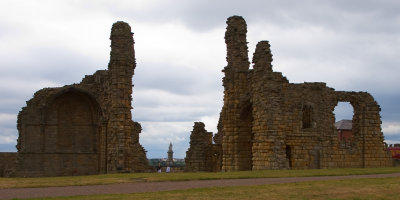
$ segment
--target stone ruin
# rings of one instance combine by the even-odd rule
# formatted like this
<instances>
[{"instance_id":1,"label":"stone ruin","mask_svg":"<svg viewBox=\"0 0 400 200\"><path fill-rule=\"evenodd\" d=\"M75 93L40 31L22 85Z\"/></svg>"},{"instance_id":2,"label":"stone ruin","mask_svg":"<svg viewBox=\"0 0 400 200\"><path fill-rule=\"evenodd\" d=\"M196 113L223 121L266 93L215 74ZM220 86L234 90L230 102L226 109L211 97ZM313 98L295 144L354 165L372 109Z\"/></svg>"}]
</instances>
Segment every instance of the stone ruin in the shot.
<instances>
[{"instance_id":1,"label":"stone ruin","mask_svg":"<svg viewBox=\"0 0 400 200\"><path fill-rule=\"evenodd\" d=\"M74 84L56 88L45 88L36 92L31 100L27 101L27 106L22 109L18 116L17 126L19 133L17 148L18 152L14 176L48 176L96 174L122 172L142 172L148 169L148 163L145 150L139 143L139 134L141 130L141 125L133 121L131 115L132 103L132 78L136 65L135 58L133 34L129 25L124 22L117 22L113 24L111 35L111 50L108 70L100 70L89 76L85 76L80 84Z\"/></svg>"},{"instance_id":2,"label":"stone ruin","mask_svg":"<svg viewBox=\"0 0 400 200\"><path fill-rule=\"evenodd\" d=\"M383 142L384 138L381 130L380 107L371 95L365 92L352 92L336 91L322 83L312 83L296 84L290 83L281 73L272 71L272 56L268 41L258 42L253 58L253 69L250 69L246 36L247 26L243 18L238 16L228 17L225 38L227 49L227 66L223 69L224 102L218 125L218 132L212 139L212 133L206 131L203 123L195 121L186 158L186 171L228 171L274 169L306 169L348 167L384 167L392 164ZM149 169L146 152L139 142L140 124L131 120L132 78L136 66L133 37L130 26L124 22L113 23L111 34L111 50L108 70L100 70L85 78L79 83L56 88L45 88L36 92L33 97L19 113L17 124L19 135L17 146L18 154L4 153L0 155L4 162L0 166L2 174L31 177L40 176L83 175L122 172L142 172ZM350 102L354 109L354 115L352 120L353 136L350 141L345 144L338 140L333 111L338 102Z\"/></svg>"},{"instance_id":3,"label":"stone ruin","mask_svg":"<svg viewBox=\"0 0 400 200\"><path fill-rule=\"evenodd\" d=\"M204 171L220 171L220 165L217 164L220 159L220 152L217 151L222 148L218 147L219 142L215 141L217 137L214 137L215 145L212 142L212 132L208 132L205 128L205 124L202 122L195 122L194 125L193 130L190 137L190 147L186 153L185 164L185 171L191 172Z\"/></svg>"},{"instance_id":4,"label":"stone ruin","mask_svg":"<svg viewBox=\"0 0 400 200\"><path fill-rule=\"evenodd\" d=\"M308 169L354 167L378 167L391 166L391 159L385 148L383 135L381 128L380 107L371 95L366 92L352 92L336 91L322 83L309 83L297 84L291 83L279 72L274 72L272 68L272 57L269 41L262 41L258 43L252 59L253 69L250 69L246 36L247 28L245 20L239 16L228 17L225 38L227 49L227 65L222 71L226 74L223 79L224 93L224 103L220 116L220 122L216 136L220 141L211 144L211 133L205 132L203 124L195 123L186 160L188 171L212 171L216 168L223 171L259 170L268 169ZM350 142L343 144L338 139L335 123L334 109L339 102L348 102L354 107L353 126L353 136ZM213 155L220 153L219 160L211 162ZM209 146L216 146L215 151Z\"/></svg>"}]
</instances>

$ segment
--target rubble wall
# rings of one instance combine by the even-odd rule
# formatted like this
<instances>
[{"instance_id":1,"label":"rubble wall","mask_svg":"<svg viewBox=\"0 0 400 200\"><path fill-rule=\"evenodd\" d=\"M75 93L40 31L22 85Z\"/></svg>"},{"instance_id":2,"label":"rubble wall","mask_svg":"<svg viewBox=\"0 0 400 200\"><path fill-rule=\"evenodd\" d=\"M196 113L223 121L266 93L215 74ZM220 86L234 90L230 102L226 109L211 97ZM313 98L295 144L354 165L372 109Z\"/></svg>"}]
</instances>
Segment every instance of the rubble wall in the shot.
<instances>
[{"instance_id":1,"label":"rubble wall","mask_svg":"<svg viewBox=\"0 0 400 200\"><path fill-rule=\"evenodd\" d=\"M0 152L0 161L1 159L0 166L0 177L9 177L15 170L16 166L16 161L17 153L15 152Z\"/></svg>"},{"instance_id":2,"label":"rubble wall","mask_svg":"<svg viewBox=\"0 0 400 200\"><path fill-rule=\"evenodd\" d=\"M190 147L186 153L185 164L185 171L192 172L206 171L211 172L220 171L220 165L218 161L220 158L218 152L220 145L216 145L212 143L212 132L207 132L207 131L203 122L195 122L193 128L190 138Z\"/></svg>"}]
</instances>

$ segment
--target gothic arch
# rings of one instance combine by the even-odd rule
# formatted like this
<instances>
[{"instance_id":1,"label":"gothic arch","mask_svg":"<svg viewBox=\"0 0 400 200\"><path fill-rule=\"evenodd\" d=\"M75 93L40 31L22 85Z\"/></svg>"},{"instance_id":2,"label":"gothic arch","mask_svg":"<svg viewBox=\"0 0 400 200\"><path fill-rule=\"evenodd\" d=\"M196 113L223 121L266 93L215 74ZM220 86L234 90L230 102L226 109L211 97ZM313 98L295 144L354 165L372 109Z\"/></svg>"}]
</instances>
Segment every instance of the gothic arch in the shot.
<instances>
[{"instance_id":1,"label":"gothic arch","mask_svg":"<svg viewBox=\"0 0 400 200\"><path fill-rule=\"evenodd\" d=\"M57 93L51 98L43 112L45 125L45 138L44 147L45 151L57 153L54 168L56 175L94 174L99 172L100 154L101 113L101 109L98 103L90 94L75 88L68 88Z\"/></svg>"}]
</instances>

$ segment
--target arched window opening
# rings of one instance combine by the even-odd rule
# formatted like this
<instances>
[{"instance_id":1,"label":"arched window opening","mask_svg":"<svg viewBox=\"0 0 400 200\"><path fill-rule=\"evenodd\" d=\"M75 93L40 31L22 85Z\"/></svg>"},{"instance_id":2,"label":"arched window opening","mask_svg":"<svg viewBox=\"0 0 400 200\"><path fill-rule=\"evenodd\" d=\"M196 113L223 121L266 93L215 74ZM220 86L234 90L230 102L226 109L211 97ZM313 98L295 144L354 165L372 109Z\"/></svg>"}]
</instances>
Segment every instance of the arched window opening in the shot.
<instances>
[{"instance_id":1,"label":"arched window opening","mask_svg":"<svg viewBox=\"0 0 400 200\"><path fill-rule=\"evenodd\" d=\"M338 140L342 142L349 142L351 141L353 137L353 133L352 129L353 121L354 110L352 106L349 102L338 102L338 103L334 110L335 122L335 127L337 131L338 135Z\"/></svg>"}]
</instances>

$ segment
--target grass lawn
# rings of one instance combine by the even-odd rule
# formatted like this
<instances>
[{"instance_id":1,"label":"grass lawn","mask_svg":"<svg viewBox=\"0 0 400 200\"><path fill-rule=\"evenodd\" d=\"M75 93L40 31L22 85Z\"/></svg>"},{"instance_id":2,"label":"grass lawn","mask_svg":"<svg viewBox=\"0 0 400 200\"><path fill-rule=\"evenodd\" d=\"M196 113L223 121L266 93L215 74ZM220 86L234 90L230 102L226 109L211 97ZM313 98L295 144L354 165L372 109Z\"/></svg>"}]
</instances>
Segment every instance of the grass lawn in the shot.
<instances>
[{"instance_id":1,"label":"grass lawn","mask_svg":"<svg viewBox=\"0 0 400 200\"><path fill-rule=\"evenodd\" d=\"M116 174L95 175L89 176L50 177L42 178L0 178L0 188L11 188L34 187L72 186L87 185L112 184L117 183L138 182L161 181L176 181L199 180L222 179L232 179L255 178L284 177L318 176L327 176L350 175L371 174L400 173L400 167L393 167L391 168L357 168L335 169L298 170L273 170L251 171L230 172L208 173L203 172L193 173L138 173Z\"/></svg>"},{"instance_id":2,"label":"grass lawn","mask_svg":"<svg viewBox=\"0 0 400 200\"><path fill-rule=\"evenodd\" d=\"M215 200L224 199L284 199L294 199L298 200L305 199L350 199L354 200L363 199L400 199L400 177L394 178L359 179L353 179L330 181L321 181L294 183L254 186L226 187L219 187L195 189L173 191L161 192L141 193L117 195L97 195L49 198L43 199L98 199L102 200L109 199L111 200L116 199L172 199L211 199Z\"/></svg>"}]
</instances>

